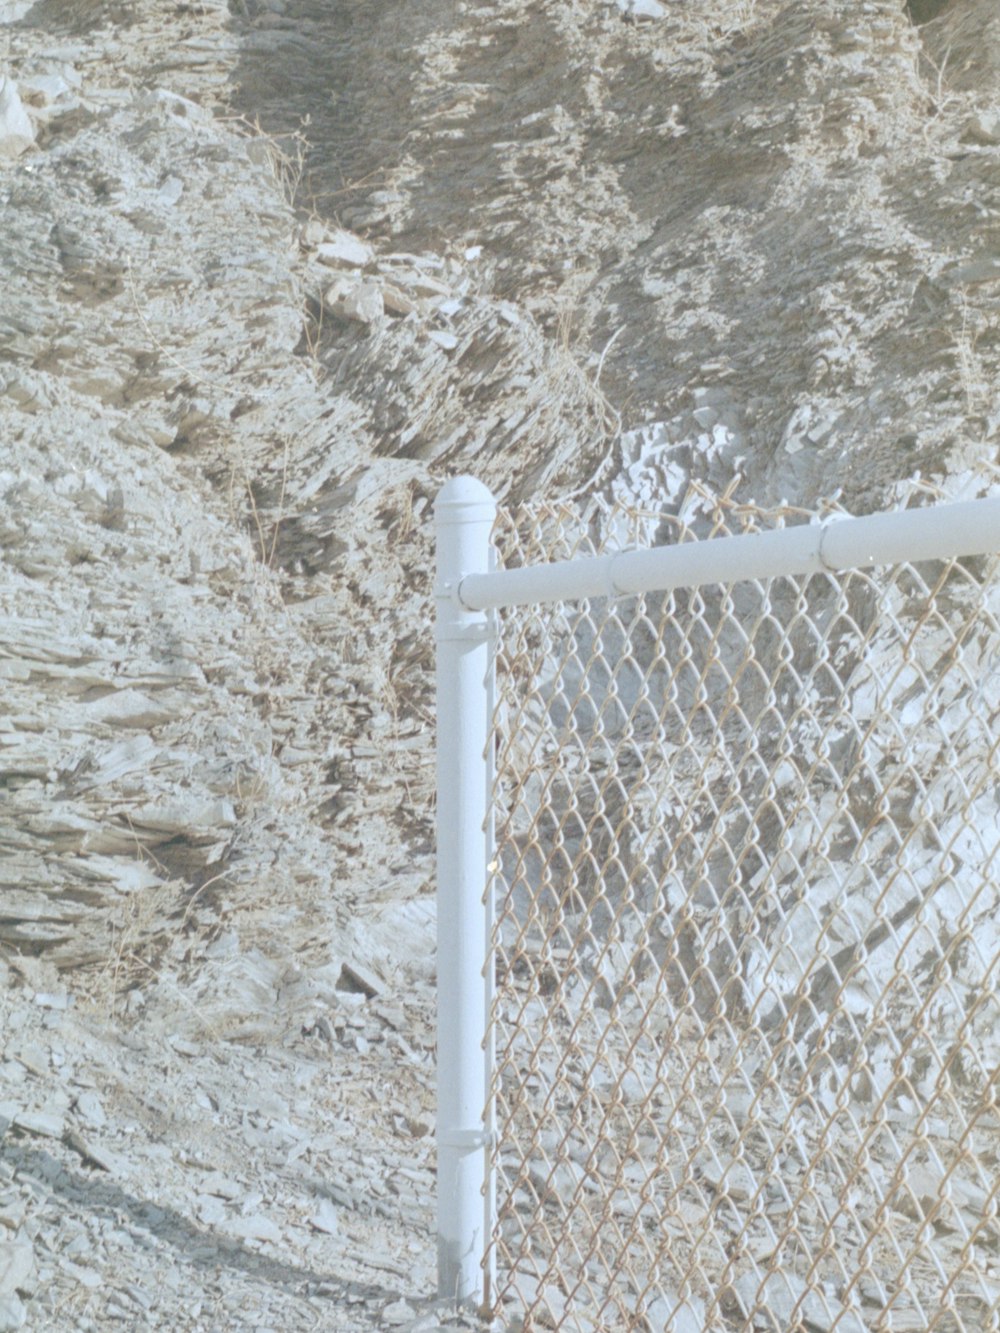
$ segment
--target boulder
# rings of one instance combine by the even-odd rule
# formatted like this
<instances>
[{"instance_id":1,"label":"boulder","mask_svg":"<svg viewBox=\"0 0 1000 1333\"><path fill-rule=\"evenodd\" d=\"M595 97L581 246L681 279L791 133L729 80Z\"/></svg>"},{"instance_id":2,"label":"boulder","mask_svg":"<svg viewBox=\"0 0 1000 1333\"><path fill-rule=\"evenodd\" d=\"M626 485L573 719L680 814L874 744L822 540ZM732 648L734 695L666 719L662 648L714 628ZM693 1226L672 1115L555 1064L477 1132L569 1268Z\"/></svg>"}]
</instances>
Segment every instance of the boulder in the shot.
<instances>
[{"instance_id":1,"label":"boulder","mask_svg":"<svg viewBox=\"0 0 1000 1333\"><path fill-rule=\"evenodd\" d=\"M0 75L0 159L12 159L19 156L35 142L35 132L32 122L21 101L16 84L7 77Z\"/></svg>"}]
</instances>

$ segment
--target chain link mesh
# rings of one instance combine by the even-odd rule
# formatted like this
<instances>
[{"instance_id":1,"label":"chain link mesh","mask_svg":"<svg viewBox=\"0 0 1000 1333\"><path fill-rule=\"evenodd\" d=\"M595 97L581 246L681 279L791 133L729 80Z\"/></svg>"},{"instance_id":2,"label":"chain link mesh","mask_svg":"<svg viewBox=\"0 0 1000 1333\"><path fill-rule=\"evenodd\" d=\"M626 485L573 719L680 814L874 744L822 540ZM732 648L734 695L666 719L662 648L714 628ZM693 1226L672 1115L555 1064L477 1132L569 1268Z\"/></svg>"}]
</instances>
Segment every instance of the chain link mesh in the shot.
<instances>
[{"instance_id":1,"label":"chain link mesh","mask_svg":"<svg viewBox=\"0 0 1000 1333\"><path fill-rule=\"evenodd\" d=\"M504 612L500 619L493 803L495 826L491 1120L495 1135L494 1306L510 1328L695 1333L714 1330L977 1331L1000 1326L1000 1105L1000 901L1000 590L995 556L839 575L826 574ZM679 518L594 501L586 508L539 505L501 515L495 537L503 566L779 527L814 517L792 508L768 513L692 491ZM930 497L917 485L902 503L921 504Z\"/></svg>"}]
</instances>

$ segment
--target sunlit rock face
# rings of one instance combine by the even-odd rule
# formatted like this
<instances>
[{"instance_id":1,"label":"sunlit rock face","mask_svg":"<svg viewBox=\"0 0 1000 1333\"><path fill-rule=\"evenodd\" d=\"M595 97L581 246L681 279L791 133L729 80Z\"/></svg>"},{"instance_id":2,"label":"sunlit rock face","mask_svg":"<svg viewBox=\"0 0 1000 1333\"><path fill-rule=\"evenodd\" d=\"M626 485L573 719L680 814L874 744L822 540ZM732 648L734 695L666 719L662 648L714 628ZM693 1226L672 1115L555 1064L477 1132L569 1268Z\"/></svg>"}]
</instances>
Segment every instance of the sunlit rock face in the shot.
<instances>
[{"instance_id":1,"label":"sunlit rock face","mask_svg":"<svg viewBox=\"0 0 1000 1333\"><path fill-rule=\"evenodd\" d=\"M971 485L996 452L1000 28L993 4L834 0L429 3L308 0L0 0L0 1031L0 1131L17 1179L0 1178L0 1220L19 1246L0 1285L0 1320L13 1327L136 1321L181 1328L187 1319L278 1328L406 1326L406 1282L433 1289L429 1249L394 1274L388 1259L433 1230L430 1136L433 1030L431 499L444 476L467 469L509 501L576 494L683 515L696 494L812 507L825 495L856 512L880 507L902 478ZM776 907L760 931L779 948L770 1014L800 983L794 953L814 928L803 910L782 930ZM951 995L989 1048L972 949L957 959ZM879 1044L850 1097L874 1106L892 1064ZM767 991L766 972L747 954L737 997L745 1009ZM883 965L867 928L874 879L859 888L855 933ZM697 933L689 926L672 980L679 987L696 963ZM81 1170L118 1174L97 1210ZM32 1279L39 1233L62 1261ZM973 835L957 830L956 869L976 861ZM700 979L696 1005L710 1005L720 951ZM802 873L827 907L835 886L814 867ZM59 1153L59 1191L37 1194ZM259 1246L277 1247L266 1285ZM988 653L981 698L993 708ZM859 715L872 704L855 678Z\"/></svg>"}]
</instances>

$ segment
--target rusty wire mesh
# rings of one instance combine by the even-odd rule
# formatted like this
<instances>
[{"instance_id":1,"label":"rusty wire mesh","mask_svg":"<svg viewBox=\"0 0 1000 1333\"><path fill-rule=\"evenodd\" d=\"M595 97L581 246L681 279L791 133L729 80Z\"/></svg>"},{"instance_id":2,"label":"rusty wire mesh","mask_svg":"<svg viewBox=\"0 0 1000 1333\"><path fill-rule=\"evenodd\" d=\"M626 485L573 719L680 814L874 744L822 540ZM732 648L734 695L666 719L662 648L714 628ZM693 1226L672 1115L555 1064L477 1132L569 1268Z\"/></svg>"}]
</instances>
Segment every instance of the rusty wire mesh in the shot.
<instances>
[{"instance_id":1,"label":"rusty wire mesh","mask_svg":"<svg viewBox=\"0 0 1000 1333\"><path fill-rule=\"evenodd\" d=\"M1000 1044L1000 587L995 556L854 573L746 582L676 593L504 612L500 622L493 811L496 824L492 1121L497 1218L487 1262L495 1268L494 1306L512 1328L700 1333L706 1330L980 1330L1000 1327L1000 1109L996 1098ZM764 512L699 495L689 496L683 518L639 513L595 501L586 509L541 505L502 516L496 534L501 563L510 565L807 521L804 511ZM927 500L916 486L902 503Z\"/></svg>"}]
</instances>

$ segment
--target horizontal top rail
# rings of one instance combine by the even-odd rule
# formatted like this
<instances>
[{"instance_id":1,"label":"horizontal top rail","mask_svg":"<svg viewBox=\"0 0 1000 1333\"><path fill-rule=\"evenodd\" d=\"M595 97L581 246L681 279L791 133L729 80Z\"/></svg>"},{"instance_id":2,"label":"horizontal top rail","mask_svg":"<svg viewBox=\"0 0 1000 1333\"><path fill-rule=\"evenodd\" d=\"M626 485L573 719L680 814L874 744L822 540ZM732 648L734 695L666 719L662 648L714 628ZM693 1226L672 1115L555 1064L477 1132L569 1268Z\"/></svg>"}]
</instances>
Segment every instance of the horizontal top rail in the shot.
<instances>
[{"instance_id":1,"label":"horizontal top rail","mask_svg":"<svg viewBox=\"0 0 1000 1333\"><path fill-rule=\"evenodd\" d=\"M820 524L809 524L763 533L745 534L558 561L528 567L465 575L456 588L459 602L469 612L605 596L615 597L740 580L867 568L878 565L1000 552L1000 498L988 498L857 517L834 515Z\"/></svg>"}]
</instances>

